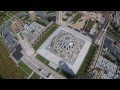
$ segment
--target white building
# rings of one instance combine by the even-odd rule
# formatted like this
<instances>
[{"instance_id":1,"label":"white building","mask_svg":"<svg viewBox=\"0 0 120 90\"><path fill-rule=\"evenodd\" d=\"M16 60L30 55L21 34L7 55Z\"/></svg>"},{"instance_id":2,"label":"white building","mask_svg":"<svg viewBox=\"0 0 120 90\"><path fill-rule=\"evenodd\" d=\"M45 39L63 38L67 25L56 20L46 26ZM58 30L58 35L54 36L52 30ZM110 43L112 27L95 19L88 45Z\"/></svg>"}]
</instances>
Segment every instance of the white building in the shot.
<instances>
[{"instance_id":1,"label":"white building","mask_svg":"<svg viewBox=\"0 0 120 90\"><path fill-rule=\"evenodd\" d=\"M57 11L56 14L56 23L60 25L62 24L62 11Z\"/></svg>"},{"instance_id":2,"label":"white building","mask_svg":"<svg viewBox=\"0 0 120 90\"><path fill-rule=\"evenodd\" d=\"M78 74L77 73L88 51L91 44L92 39L88 36L81 34L83 33L78 33L78 32L68 27L65 27L62 26L58 27L56 31L54 31L50 37L45 41L37 51L37 53L41 55L43 57L49 61L53 63L52 66L55 65L54 68L59 67L60 63L60 61L64 61L67 65L74 73L74 74Z\"/></svg>"},{"instance_id":3,"label":"white building","mask_svg":"<svg viewBox=\"0 0 120 90\"><path fill-rule=\"evenodd\" d=\"M97 28L96 30L97 26L97 24L95 23L90 31L90 34L93 35L97 32Z\"/></svg>"},{"instance_id":4,"label":"white building","mask_svg":"<svg viewBox=\"0 0 120 90\"><path fill-rule=\"evenodd\" d=\"M36 15L35 11L29 11L29 16L32 21L34 21L36 19Z\"/></svg>"},{"instance_id":5,"label":"white building","mask_svg":"<svg viewBox=\"0 0 120 90\"><path fill-rule=\"evenodd\" d=\"M35 51L34 50L31 45L27 39L28 38L24 38L21 33L18 33L17 35L20 43L23 49L26 53L29 57L30 56L33 55Z\"/></svg>"}]
</instances>

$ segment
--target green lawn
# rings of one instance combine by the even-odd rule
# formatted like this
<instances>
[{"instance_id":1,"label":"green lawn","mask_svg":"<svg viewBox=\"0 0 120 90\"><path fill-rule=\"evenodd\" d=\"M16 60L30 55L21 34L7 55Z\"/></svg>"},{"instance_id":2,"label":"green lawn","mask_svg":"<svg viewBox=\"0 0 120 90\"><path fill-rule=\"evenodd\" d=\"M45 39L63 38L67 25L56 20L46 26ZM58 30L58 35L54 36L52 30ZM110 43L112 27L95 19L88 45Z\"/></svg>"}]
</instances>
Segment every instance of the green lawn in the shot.
<instances>
[{"instance_id":1,"label":"green lawn","mask_svg":"<svg viewBox=\"0 0 120 90\"><path fill-rule=\"evenodd\" d=\"M83 15L79 13L78 12L72 20L72 22L76 23L82 16Z\"/></svg>"},{"instance_id":2,"label":"green lawn","mask_svg":"<svg viewBox=\"0 0 120 90\"><path fill-rule=\"evenodd\" d=\"M32 69L31 69L22 61L21 61L17 64L24 70L25 70L26 73L30 75L32 73Z\"/></svg>"},{"instance_id":3,"label":"green lawn","mask_svg":"<svg viewBox=\"0 0 120 90\"><path fill-rule=\"evenodd\" d=\"M21 79L24 78L22 79L26 78L27 79L29 75L27 74L18 66L18 70L22 73L18 78L19 79Z\"/></svg>"},{"instance_id":4,"label":"green lawn","mask_svg":"<svg viewBox=\"0 0 120 90\"><path fill-rule=\"evenodd\" d=\"M45 23L40 21L41 20L37 20L35 21L43 26L47 26Z\"/></svg>"},{"instance_id":5,"label":"green lawn","mask_svg":"<svg viewBox=\"0 0 120 90\"><path fill-rule=\"evenodd\" d=\"M38 39L40 40L35 44L33 48L36 50L40 47L49 36L58 28L58 25L54 23L49 27L48 27L46 31L48 32L42 37L42 39ZM48 31L48 30L49 30L50 31Z\"/></svg>"},{"instance_id":6,"label":"green lawn","mask_svg":"<svg viewBox=\"0 0 120 90\"><path fill-rule=\"evenodd\" d=\"M91 30L92 26L94 25L94 21L93 21L90 19L87 24L87 28L86 26L87 30Z\"/></svg>"},{"instance_id":7,"label":"green lawn","mask_svg":"<svg viewBox=\"0 0 120 90\"><path fill-rule=\"evenodd\" d=\"M67 11L66 16L70 17L71 15L72 17L72 13L68 13Z\"/></svg>"},{"instance_id":8,"label":"green lawn","mask_svg":"<svg viewBox=\"0 0 120 90\"><path fill-rule=\"evenodd\" d=\"M38 60L44 63L46 60L47 59L45 59L41 56L37 54L36 57Z\"/></svg>"},{"instance_id":9,"label":"green lawn","mask_svg":"<svg viewBox=\"0 0 120 90\"><path fill-rule=\"evenodd\" d=\"M23 79L24 78L28 76L24 73L26 72L24 72L19 68L17 67L15 63L9 56L8 50L6 48L0 40L0 74L2 78L9 79L16 79L21 77L21 75Z\"/></svg>"},{"instance_id":10,"label":"green lawn","mask_svg":"<svg viewBox=\"0 0 120 90\"><path fill-rule=\"evenodd\" d=\"M39 79L41 77L36 73L34 72L32 76L31 75L30 79Z\"/></svg>"},{"instance_id":11,"label":"green lawn","mask_svg":"<svg viewBox=\"0 0 120 90\"><path fill-rule=\"evenodd\" d=\"M49 61L46 61L45 65L49 66L48 63L49 65Z\"/></svg>"},{"instance_id":12,"label":"green lawn","mask_svg":"<svg viewBox=\"0 0 120 90\"><path fill-rule=\"evenodd\" d=\"M89 66L95 54L96 49L97 51L98 46L96 45L93 46L92 44L91 46L82 64L82 65L79 70L77 74L78 78L79 77L85 74L86 73Z\"/></svg>"}]
</instances>

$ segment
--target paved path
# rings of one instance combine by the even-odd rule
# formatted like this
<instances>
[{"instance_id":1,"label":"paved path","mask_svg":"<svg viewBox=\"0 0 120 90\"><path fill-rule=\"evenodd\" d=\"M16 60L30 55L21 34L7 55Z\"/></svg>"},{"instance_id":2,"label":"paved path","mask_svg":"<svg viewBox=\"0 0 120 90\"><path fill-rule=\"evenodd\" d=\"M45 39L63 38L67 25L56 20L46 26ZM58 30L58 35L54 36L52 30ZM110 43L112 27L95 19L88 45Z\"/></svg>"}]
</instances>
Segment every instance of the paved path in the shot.
<instances>
[{"instance_id":1,"label":"paved path","mask_svg":"<svg viewBox=\"0 0 120 90\"><path fill-rule=\"evenodd\" d=\"M28 66L32 68L32 70L33 70L39 74L41 76L47 79L42 73L41 75L41 72L37 69L46 69L55 76L57 77L55 78L61 79L65 79L65 77L64 77L53 70L38 60L36 59L34 55L31 57L27 57L29 56L24 55L26 59L23 59L23 62L27 64Z\"/></svg>"},{"instance_id":2,"label":"paved path","mask_svg":"<svg viewBox=\"0 0 120 90\"><path fill-rule=\"evenodd\" d=\"M29 78L33 75L34 71L29 75L28 79L31 79Z\"/></svg>"}]
</instances>

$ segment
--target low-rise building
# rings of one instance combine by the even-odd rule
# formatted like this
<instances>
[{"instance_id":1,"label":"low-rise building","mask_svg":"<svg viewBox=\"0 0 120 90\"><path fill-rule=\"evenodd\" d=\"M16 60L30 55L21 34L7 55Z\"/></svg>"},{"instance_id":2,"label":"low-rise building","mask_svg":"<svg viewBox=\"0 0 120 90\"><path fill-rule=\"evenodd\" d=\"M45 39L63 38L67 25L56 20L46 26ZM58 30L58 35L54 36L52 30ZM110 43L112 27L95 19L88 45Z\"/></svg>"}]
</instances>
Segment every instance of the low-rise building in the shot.
<instances>
[{"instance_id":1,"label":"low-rise building","mask_svg":"<svg viewBox=\"0 0 120 90\"><path fill-rule=\"evenodd\" d=\"M115 64L114 64L108 60L101 56L100 56L97 61L95 66L96 68L100 68L103 72L102 76L101 74L101 79L116 79L118 77L117 72L117 68L119 67Z\"/></svg>"}]
</instances>

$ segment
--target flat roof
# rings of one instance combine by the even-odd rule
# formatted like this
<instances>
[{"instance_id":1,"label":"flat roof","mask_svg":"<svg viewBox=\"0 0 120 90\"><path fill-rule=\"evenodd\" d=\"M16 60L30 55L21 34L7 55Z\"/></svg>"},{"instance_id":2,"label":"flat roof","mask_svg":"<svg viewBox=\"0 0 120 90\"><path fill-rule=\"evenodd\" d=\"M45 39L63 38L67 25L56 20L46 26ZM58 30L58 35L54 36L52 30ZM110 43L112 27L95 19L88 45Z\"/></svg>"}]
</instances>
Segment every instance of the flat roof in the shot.
<instances>
[{"instance_id":1,"label":"flat roof","mask_svg":"<svg viewBox=\"0 0 120 90\"><path fill-rule=\"evenodd\" d=\"M75 74L77 74L77 72L82 64L83 61L87 53L92 42L91 43L92 39L90 37L85 35L81 33L79 33L73 29L72 29L68 27L61 26L57 28L52 34L41 46L37 51L37 53L44 57L46 59L54 63L58 66L59 66L59 62L62 61L63 61L67 64L70 69L72 69ZM62 31L72 34L70 35L73 35L77 38L84 41L84 44L82 48L81 48L79 53L77 57L75 62L72 64L69 63L65 60L64 60L60 57L54 54L50 51L45 48L50 44L54 37L58 35L58 33L60 33Z\"/></svg>"},{"instance_id":2,"label":"flat roof","mask_svg":"<svg viewBox=\"0 0 120 90\"><path fill-rule=\"evenodd\" d=\"M21 51L22 49L20 44L15 47L17 51Z\"/></svg>"},{"instance_id":3,"label":"flat roof","mask_svg":"<svg viewBox=\"0 0 120 90\"><path fill-rule=\"evenodd\" d=\"M11 55L18 61L22 58L23 54L19 51L18 50L14 50L16 51Z\"/></svg>"}]
</instances>

